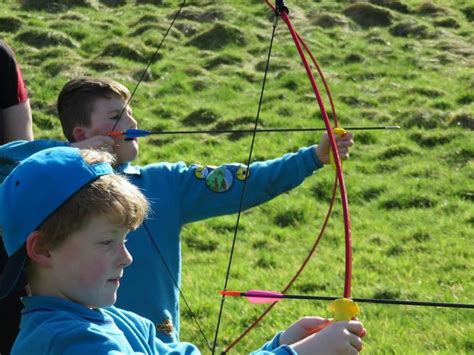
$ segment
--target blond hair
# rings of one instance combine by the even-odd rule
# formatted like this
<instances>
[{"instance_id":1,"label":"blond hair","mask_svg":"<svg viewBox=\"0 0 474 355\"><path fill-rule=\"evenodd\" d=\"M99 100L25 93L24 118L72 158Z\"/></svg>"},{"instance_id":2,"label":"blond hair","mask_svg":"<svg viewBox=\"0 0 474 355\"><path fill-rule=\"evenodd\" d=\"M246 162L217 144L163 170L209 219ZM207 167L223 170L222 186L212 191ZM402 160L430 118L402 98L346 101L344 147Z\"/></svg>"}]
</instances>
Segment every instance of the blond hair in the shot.
<instances>
[{"instance_id":1,"label":"blond hair","mask_svg":"<svg viewBox=\"0 0 474 355\"><path fill-rule=\"evenodd\" d=\"M94 110L97 99L102 98L110 99L116 96L128 101L130 94L129 90L123 85L115 81L106 79L97 79L86 77L71 80L65 84L58 96L57 105L57 110L64 134L70 142L74 142L75 139L72 133L73 129L78 126L82 126L89 127L91 123L91 115Z\"/></svg>"},{"instance_id":2,"label":"blond hair","mask_svg":"<svg viewBox=\"0 0 474 355\"><path fill-rule=\"evenodd\" d=\"M137 229L146 217L149 207L147 200L137 187L129 182L125 177L114 174L103 175L88 184L77 192L42 223L38 229L41 233L40 243L42 247L55 248L67 240L70 235L80 229L94 216L105 216L113 223L131 230ZM81 150L81 154L89 165L100 162L108 162L112 164L114 159L112 155L108 153L94 150Z\"/></svg>"}]
</instances>

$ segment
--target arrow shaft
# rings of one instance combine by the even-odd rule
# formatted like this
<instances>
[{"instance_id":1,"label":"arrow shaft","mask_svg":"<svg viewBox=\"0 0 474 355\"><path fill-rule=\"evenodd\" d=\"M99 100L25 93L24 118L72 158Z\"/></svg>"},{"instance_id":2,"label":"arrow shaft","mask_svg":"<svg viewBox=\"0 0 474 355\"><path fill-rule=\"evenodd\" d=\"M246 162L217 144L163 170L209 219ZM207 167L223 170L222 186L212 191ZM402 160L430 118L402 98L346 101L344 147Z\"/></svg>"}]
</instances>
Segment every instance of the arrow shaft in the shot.
<instances>
[{"instance_id":1,"label":"arrow shaft","mask_svg":"<svg viewBox=\"0 0 474 355\"><path fill-rule=\"evenodd\" d=\"M399 305L422 306L434 307L457 308L474 309L474 304L456 303L434 302L423 301L403 300L377 299L373 298L351 298L353 301L363 303L387 304L392 305ZM308 300L331 301L341 298L340 297L330 296L316 296L294 295L287 295L285 294L281 295L277 294L269 296L270 295L260 294L262 295L251 293L250 296L256 298L268 298L293 299ZM241 291L240 296L247 296L247 293Z\"/></svg>"},{"instance_id":2,"label":"arrow shaft","mask_svg":"<svg viewBox=\"0 0 474 355\"><path fill-rule=\"evenodd\" d=\"M236 130L226 129L224 130L185 130L163 131L146 131L149 133L145 135L168 135L191 134L219 134L242 133L252 133L255 131L252 129L238 129ZM256 132L261 133L288 132L302 132L321 131L325 131L325 128L270 128L268 129L257 129ZM367 130L393 130L400 129L400 126L365 126L360 127L350 127L344 128L348 131Z\"/></svg>"}]
</instances>

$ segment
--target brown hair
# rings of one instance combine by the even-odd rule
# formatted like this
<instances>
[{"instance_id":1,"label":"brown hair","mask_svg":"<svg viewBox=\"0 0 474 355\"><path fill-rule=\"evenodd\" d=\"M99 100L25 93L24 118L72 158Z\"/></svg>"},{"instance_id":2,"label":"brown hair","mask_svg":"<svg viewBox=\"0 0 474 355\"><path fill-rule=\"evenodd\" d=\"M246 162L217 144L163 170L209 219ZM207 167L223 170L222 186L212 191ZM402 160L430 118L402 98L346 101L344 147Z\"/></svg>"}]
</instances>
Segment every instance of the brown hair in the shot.
<instances>
[{"instance_id":1,"label":"brown hair","mask_svg":"<svg viewBox=\"0 0 474 355\"><path fill-rule=\"evenodd\" d=\"M64 134L70 142L74 142L75 140L72 134L73 129L77 126L82 126L89 127L91 123L91 116L95 106L96 100L100 98L111 98L117 95L127 101L130 96L129 90L123 85L115 81L106 79L97 79L85 77L71 80L64 85L58 97L57 104L58 113Z\"/></svg>"},{"instance_id":2,"label":"brown hair","mask_svg":"<svg viewBox=\"0 0 474 355\"><path fill-rule=\"evenodd\" d=\"M107 174L100 177L87 185L77 192L57 210L42 223L38 229L42 234L40 240L41 246L52 248L60 246L70 235L84 226L92 217L103 215L110 219L112 223L134 230L142 223L147 214L149 206L147 200L137 187L129 182L125 177L114 174ZM100 162L107 162L112 163L114 158L109 153L93 150L80 150L87 163L92 164Z\"/></svg>"}]
</instances>

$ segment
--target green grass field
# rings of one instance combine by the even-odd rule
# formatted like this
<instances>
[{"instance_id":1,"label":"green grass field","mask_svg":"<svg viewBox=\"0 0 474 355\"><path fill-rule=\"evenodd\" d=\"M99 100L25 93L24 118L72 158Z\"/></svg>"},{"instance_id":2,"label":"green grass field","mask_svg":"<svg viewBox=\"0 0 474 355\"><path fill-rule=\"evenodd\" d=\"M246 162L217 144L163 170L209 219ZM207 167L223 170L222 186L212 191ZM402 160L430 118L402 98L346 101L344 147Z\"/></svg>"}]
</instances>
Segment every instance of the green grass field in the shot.
<instances>
[{"instance_id":1,"label":"green grass field","mask_svg":"<svg viewBox=\"0 0 474 355\"><path fill-rule=\"evenodd\" d=\"M351 214L353 241L353 296L448 302L473 303L474 179L474 7L469 0L424 2L411 0L335 1L286 0L294 26L309 45L321 65L333 93L340 126L401 125L400 131L354 131L356 144L344 169ZM252 128L256 114L272 27L272 14L261 0L188 1L131 102L142 129L159 130ZM135 1L62 0L59 6L45 0L23 1L3 0L0 4L0 36L14 47L30 92L36 138L63 139L54 104L60 89L69 78L85 75L113 78L133 89L181 2ZM298 268L320 229L330 198L335 172L327 166L293 191L242 214L228 288L240 290L256 289L281 290ZM360 318L368 330L364 352L370 354L474 354L474 311L464 310L364 304ZM182 290L207 337L213 339L221 299L217 292L223 288L236 216L227 216L187 226L183 231L183 271ZM278 23L259 123L264 128L323 127L322 119L303 68L284 24ZM182 160L188 163L216 165L227 162L247 162L252 135L201 135L157 136L142 139L139 163ZM315 255L289 293L313 295L342 295L344 278L344 236L339 198L326 232ZM281 301L255 331L251 332L234 350L238 354L255 348L303 315L330 316L325 302ZM320 133L258 133L252 160L270 159L319 141ZM262 306L249 304L245 299L226 298L218 345L221 351L261 312ZM207 353L204 342L188 310L182 301L182 339L196 343Z\"/></svg>"}]
</instances>

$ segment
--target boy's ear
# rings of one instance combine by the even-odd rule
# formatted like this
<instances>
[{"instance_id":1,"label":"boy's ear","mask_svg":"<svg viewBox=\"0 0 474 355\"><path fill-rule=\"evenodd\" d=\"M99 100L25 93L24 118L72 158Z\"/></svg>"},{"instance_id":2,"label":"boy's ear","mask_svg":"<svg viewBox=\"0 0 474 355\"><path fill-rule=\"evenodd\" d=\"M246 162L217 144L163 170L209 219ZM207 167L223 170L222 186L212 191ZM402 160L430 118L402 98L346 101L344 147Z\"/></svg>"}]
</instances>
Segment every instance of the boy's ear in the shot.
<instances>
[{"instance_id":1,"label":"boy's ear","mask_svg":"<svg viewBox=\"0 0 474 355\"><path fill-rule=\"evenodd\" d=\"M75 142L78 142L86 140L88 138L84 129L84 128L77 126L73 128L72 132Z\"/></svg>"},{"instance_id":2,"label":"boy's ear","mask_svg":"<svg viewBox=\"0 0 474 355\"><path fill-rule=\"evenodd\" d=\"M40 245L41 232L37 231L33 231L28 237L26 243L27 254L30 259L36 263L41 265L46 266L50 265L50 258L51 256L48 249Z\"/></svg>"}]
</instances>

